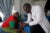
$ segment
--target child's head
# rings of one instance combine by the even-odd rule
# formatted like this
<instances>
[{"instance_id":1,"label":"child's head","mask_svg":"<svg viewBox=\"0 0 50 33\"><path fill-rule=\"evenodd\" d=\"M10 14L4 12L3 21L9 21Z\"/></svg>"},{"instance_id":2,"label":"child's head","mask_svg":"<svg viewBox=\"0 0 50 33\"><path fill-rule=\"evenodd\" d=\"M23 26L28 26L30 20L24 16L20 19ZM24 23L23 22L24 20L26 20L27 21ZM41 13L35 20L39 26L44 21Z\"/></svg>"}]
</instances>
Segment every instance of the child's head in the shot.
<instances>
[{"instance_id":1,"label":"child's head","mask_svg":"<svg viewBox=\"0 0 50 33\"><path fill-rule=\"evenodd\" d=\"M17 18L18 18L19 14L19 12L15 12L13 15Z\"/></svg>"},{"instance_id":2,"label":"child's head","mask_svg":"<svg viewBox=\"0 0 50 33\"><path fill-rule=\"evenodd\" d=\"M23 8L26 13L30 13L31 11L31 5L29 3L25 3L23 6Z\"/></svg>"}]
</instances>

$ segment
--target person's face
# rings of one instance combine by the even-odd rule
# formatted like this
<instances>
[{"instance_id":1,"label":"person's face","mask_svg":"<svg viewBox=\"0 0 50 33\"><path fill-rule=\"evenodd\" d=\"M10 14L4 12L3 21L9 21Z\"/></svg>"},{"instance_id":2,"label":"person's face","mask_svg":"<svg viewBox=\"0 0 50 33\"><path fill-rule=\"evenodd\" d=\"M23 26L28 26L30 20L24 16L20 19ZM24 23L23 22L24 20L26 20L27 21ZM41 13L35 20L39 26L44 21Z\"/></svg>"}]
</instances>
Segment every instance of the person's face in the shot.
<instances>
[{"instance_id":1,"label":"person's face","mask_svg":"<svg viewBox=\"0 0 50 33\"><path fill-rule=\"evenodd\" d=\"M30 13L31 12L31 8L23 7L23 8L26 13Z\"/></svg>"}]
</instances>

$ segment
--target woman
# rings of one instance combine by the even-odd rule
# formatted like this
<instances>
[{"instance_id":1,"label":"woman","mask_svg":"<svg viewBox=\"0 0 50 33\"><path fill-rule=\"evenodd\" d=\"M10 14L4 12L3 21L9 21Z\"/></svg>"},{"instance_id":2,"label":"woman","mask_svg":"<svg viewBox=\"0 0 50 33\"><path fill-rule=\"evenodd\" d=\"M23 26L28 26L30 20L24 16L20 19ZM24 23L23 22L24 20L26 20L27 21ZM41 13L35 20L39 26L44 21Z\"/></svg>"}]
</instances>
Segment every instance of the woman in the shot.
<instances>
[{"instance_id":1,"label":"woman","mask_svg":"<svg viewBox=\"0 0 50 33\"><path fill-rule=\"evenodd\" d=\"M2 25L3 31L13 33L19 33L17 32L18 30L18 18L19 14L20 13L16 12L15 13L6 19Z\"/></svg>"},{"instance_id":2,"label":"woman","mask_svg":"<svg viewBox=\"0 0 50 33\"><path fill-rule=\"evenodd\" d=\"M26 12L28 16L28 20L25 22L24 23L28 24L30 26L31 32L32 33L48 33L48 28L49 24L47 18L46 20L45 15L43 11L40 6L36 5L35 6L31 6L29 3L25 3L23 7L24 11Z\"/></svg>"}]
</instances>

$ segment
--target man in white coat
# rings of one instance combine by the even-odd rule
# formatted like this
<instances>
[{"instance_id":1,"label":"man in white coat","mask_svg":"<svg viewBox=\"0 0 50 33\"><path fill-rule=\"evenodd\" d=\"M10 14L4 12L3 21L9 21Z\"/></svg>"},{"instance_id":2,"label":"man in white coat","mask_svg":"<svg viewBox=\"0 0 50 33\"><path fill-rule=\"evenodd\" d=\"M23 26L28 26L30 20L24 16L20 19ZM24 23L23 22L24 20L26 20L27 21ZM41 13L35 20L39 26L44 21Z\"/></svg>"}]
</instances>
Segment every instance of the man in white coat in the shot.
<instances>
[{"instance_id":1,"label":"man in white coat","mask_svg":"<svg viewBox=\"0 0 50 33\"><path fill-rule=\"evenodd\" d=\"M39 5L35 5L31 7L32 6L28 3L25 3L23 7L25 12L28 14L28 18L26 22L25 22L27 25L28 23L31 29L31 33L48 33L49 25L49 23L45 16L45 14L41 7Z\"/></svg>"}]
</instances>

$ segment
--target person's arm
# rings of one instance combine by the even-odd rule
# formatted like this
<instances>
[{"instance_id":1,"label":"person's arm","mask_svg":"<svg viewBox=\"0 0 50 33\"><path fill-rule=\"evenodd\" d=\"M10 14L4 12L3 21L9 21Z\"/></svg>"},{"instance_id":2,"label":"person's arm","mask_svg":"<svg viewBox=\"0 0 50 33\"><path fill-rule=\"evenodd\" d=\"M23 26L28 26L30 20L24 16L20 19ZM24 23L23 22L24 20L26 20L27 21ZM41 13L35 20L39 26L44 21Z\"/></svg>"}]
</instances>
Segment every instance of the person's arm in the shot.
<instances>
[{"instance_id":1,"label":"person's arm","mask_svg":"<svg viewBox=\"0 0 50 33\"><path fill-rule=\"evenodd\" d=\"M29 24L30 20L30 16L31 17L29 13L28 14L27 13L28 17L26 22L23 23Z\"/></svg>"},{"instance_id":2,"label":"person's arm","mask_svg":"<svg viewBox=\"0 0 50 33\"><path fill-rule=\"evenodd\" d=\"M33 6L32 17L33 21L29 22L29 24L30 26L35 25L42 21L42 15L43 17L42 13L43 15L41 8L42 7L36 6L34 8ZM33 17L34 12L33 12L34 10L36 15L34 16Z\"/></svg>"}]
</instances>

